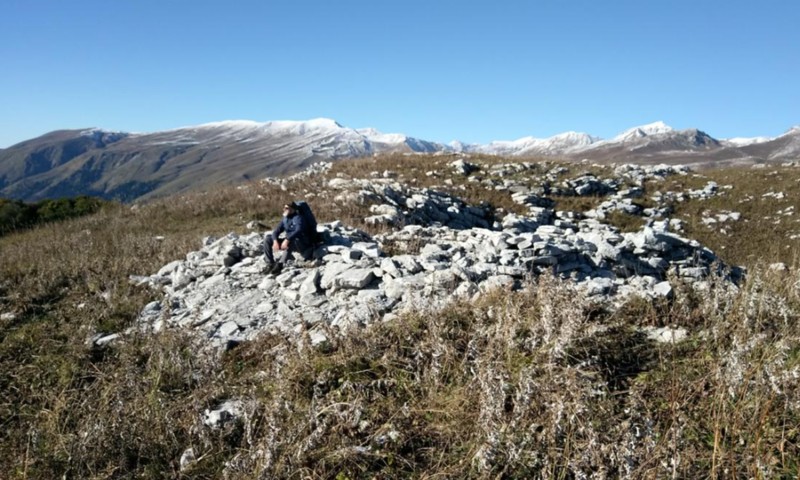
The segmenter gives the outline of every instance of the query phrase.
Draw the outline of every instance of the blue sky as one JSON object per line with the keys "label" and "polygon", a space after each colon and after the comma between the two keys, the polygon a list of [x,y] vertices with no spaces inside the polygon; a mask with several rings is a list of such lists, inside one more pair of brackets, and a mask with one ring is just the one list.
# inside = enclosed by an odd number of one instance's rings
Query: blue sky
{"label": "blue sky", "polygon": [[484,142],[528,136],[545,137],[571,129],[608,138],[631,126],[662,120],[676,128],[698,127],[719,138],[739,136],[775,136],[800,123],[800,1],[555,1],[451,1],[270,1],[135,0],[122,1],[4,0],[0,10],[0,148],[56,129],[92,127],[129,131],[153,131],[227,119],[290,120],[330,117],[349,127],[371,127],[437,141]]}

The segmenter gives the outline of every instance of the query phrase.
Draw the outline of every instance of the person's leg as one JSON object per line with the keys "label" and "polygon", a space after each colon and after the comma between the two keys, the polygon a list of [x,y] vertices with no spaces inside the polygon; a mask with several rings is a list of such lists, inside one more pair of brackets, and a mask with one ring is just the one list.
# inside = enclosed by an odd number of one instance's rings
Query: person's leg
{"label": "person's leg", "polygon": [[304,261],[312,259],[313,255],[313,244],[306,239],[302,237],[296,240],[291,246],[292,248],[292,252],[298,252]]}
{"label": "person's leg", "polygon": [[293,251],[292,245],[291,242],[288,249],[281,251],[283,252],[280,259],[279,259],[278,263],[283,264],[285,264],[289,258],[292,258],[290,256]]}
{"label": "person's leg", "polygon": [[281,256],[277,262],[273,262],[271,267],[269,271],[270,274],[275,275],[280,274],[287,261],[290,257],[288,256],[293,252],[292,245],[293,242],[290,242],[289,246],[286,250],[282,250]]}
{"label": "person's leg", "polygon": [[[290,242],[288,248],[282,251],[280,259],[274,264],[270,271],[273,274],[279,274],[286,263],[292,256],[293,252],[299,252],[303,257],[306,260],[310,259],[313,254],[313,245],[301,238]],[[270,259],[272,253],[270,250]]]}
{"label": "person's leg", "polygon": [[263,248],[266,260],[269,265],[273,265],[275,263],[274,258],[273,249],[272,251],[273,241],[272,234],[267,234],[264,240]]}

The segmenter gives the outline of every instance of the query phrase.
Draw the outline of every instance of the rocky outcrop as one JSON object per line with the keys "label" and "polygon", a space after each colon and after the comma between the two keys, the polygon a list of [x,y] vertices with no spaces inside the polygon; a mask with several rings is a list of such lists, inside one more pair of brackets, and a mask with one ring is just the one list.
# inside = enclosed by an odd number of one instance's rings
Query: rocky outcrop
{"label": "rocky outcrop", "polygon": [[[166,328],[190,328],[216,348],[228,348],[266,331],[290,335],[306,335],[312,345],[323,348],[333,332],[389,319],[406,310],[444,305],[456,298],[471,298],[493,289],[515,290],[545,274],[574,281],[585,294],[600,301],[618,302],[634,294],[650,298],[669,297],[678,282],[701,288],[710,274],[719,274],[735,280],[739,270],[726,271],[713,252],[694,241],[670,232],[670,220],[653,221],[635,233],[622,233],[601,221],[603,207],[590,216],[554,210],[552,200],[517,188],[511,194],[516,202],[528,207],[528,215],[509,214],[493,221],[486,206],[471,206],[457,198],[438,191],[405,187],[390,178],[363,180],[334,179],[328,186],[358,201],[371,203],[374,215],[365,221],[396,226],[390,232],[374,236],[336,221],[318,226],[327,242],[316,251],[314,262],[293,262],[275,277],[262,274],[266,266],[262,252],[263,234],[256,233],[204,239],[201,250],[188,253],[185,258],[166,265],[153,275],[131,279],[164,291],[163,300],[146,305],[139,318],[142,327],[156,332]],[[569,184],[576,194],[588,195],[611,188],[614,205],[626,205],[625,200],[637,195],[636,187],[620,189],[620,184],[583,177]],[[638,172],[636,178],[647,178],[648,172]]]}
{"label": "rocky outcrop", "polygon": [[446,226],[455,229],[461,229],[477,227],[489,229],[492,223],[490,210],[485,206],[471,206],[451,195],[439,191],[407,187],[392,179],[354,180],[333,179],[328,186],[343,191],[335,199],[364,204],[371,204],[370,211],[376,215],[365,218],[366,223],[372,225],[383,225],[400,226],[409,224]]}

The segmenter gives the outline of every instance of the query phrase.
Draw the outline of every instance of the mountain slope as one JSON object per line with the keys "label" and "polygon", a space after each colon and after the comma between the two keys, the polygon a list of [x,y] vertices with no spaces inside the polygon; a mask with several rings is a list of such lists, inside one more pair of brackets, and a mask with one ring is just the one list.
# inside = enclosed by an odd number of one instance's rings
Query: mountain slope
{"label": "mountain slope", "polygon": [[596,142],[579,152],[580,156],[598,161],[613,161],[617,159],[623,159],[627,162],[667,162],[672,163],[684,160],[695,159],[700,156],[706,156],[724,148],[720,142],[701,130],[695,129],[675,130],[665,125],[661,121],[656,123],[630,129],[610,140]]}
{"label": "mountain slope", "polygon": [[454,142],[449,145],[451,149],[458,152],[478,153],[507,156],[563,155],[570,152],[577,151],[589,146],[599,139],[585,133],[575,132],[567,132],[543,139],[531,137],[526,137],[511,141],[495,141],[485,145],[466,145],[459,142]]}
{"label": "mountain slope", "polygon": [[125,201],[154,197],[222,184],[230,184],[297,171],[316,161],[369,156],[384,153],[472,153],[516,157],[551,157],[599,162],[654,163],[675,163],[699,165],[716,165],[797,160],[800,156],[800,128],[796,127],[776,138],[763,138],[718,140],[698,129],[676,130],[660,121],[631,128],[608,140],[602,140],[585,133],[567,132],[547,138],[524,137],[517,140],[492,142],[484,145],[456,142],[446,145],[397,134],[386,134],[371,128],[355,129],[345,127],[330,119],[319,118],[306,121],[225,121],[144,134],[132,134],[95,129],[55,131],[0,151],[0,196],[30,201],[47,198],[85,194]]}
{"label": "mountain slope", "polygon": [[22,142],[6,149],[0,150],[0,189],[17,181],[49,171],[60,166],[89,151],[103,148],[125,138],[127,134],[116,132],[110,132],[94,129],[84,130],[62,130],[51,132],[37,138]]}
{"label": "mountain slope", "polygon": [[741,148],[742,151],[751,156],[771,161],[778,161],[797,160],[800,156],[800,126],[794,126],[785,133],[775,138],[765,141],[747,145]]}
{"label": "mountain slope", "polygon": [[399,135],[385,135],[375,131],[359,132],[327,119],[317,119],[304,122],[267,122],[233,121],[213,123],[148,134],[119,134],[114,136],[115,142],[110,142],[107,134],[88,135],[82,131],[55,132],[14,146],[0,153],[0,195],[28,200],[56,197],[81,193],[129,201],[137,198],[158,196],[220,184],[227,184],[295,171],[320,160],[356,157],[388,152],[433,152],[441,149],[439,145]]}

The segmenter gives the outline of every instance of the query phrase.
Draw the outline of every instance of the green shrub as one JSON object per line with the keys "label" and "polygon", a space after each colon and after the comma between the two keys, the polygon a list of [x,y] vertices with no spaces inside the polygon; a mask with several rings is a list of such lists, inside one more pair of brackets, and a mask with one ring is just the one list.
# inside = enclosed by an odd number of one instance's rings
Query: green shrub
{"label": "green shrub", "polygon": [[26,228],[35,223],[36,214],[34,207],[19,201],[0,198],[0,235],[22,228]]}
{"label": "green shrub", "polygon": [[66,198],[51,200],[44,200],[31,204],[27,204],[18,200],[0,199],[0,235],[6,234],[10,232],[35,226],[35,225],[88,215],[96,212],[109,202],[100,199],[87,196],[81,196],[73,198]]}

